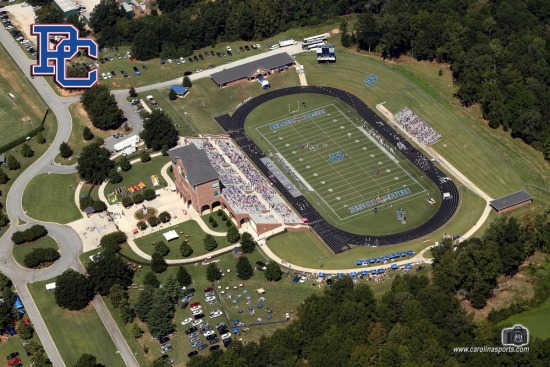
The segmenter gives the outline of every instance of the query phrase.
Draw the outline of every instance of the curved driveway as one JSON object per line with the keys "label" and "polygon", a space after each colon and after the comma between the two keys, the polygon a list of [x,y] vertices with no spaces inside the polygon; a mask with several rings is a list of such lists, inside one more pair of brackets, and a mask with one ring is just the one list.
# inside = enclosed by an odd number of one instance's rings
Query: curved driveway
{"label": "curved driveway", "polygon": [[[64,167],[52,164],[58,152],[58,148],[61,143],[69,139],[72,128],[72,122],[68,107],[78,99],[78,97],[63,98],[56,95],[44,78],[29,79],[56,117],[58,124],[57,134],[49,149],[21,174],[13,184],[6,199],[6,210],[11,222],[10,228],[5,232],[0,240],[0,270],[12,279],[19,295],[24,303],[26,311],[32,320],[36,331],[54,367],[65,365],[33,300],[26,286],[28,282],[51,279],[70,267],[84,273],[84,269],[78,258],[82,250],[82,243],[77,233],[68,226],[52,223],[41,223],[48,229],[49,235],[59,243],[61,257],[53,266],[42,270],[31,270],[20,267],[13,258],[11,237],[17,226],[17,218],[23,219],[30,225],[40,222],[27,216],[22,206],[22,199],[25,188],[33,177],[41,173],[53,172],[60,173],[74,173],[74,167]],[[102,301],[97,296],[93,303],[97,311],[127,366],[139,366],[126,342]],[[0,27],[0,41],[19,66],[27,78],[30,78],[30,68],[31,62],[5,29]]]}

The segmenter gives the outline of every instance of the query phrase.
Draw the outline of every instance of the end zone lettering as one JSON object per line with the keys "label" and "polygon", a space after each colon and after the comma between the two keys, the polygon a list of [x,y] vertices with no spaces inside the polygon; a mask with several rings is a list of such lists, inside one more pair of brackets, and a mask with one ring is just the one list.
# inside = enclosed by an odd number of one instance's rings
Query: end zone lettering
{"label": "end zone lettering", "polygon": [[[88,57],[97,60],[99,51],[97,43],[93,40],[89,38],[80,37],[77,28],[71,24],[33,24],[31,27],[31,34],[36,35],[38,51],[37,64],[31,66],[31,75],[36,76],[44,76],[53,75],[56,83],[63,88],[90,88],[96,84],[98,80],[98,70],[96,69],[89,71],[86,77],[67,77],[67,62],[75,57],[80,49],[86,49]],[[63,39],[57,44],[50,49],[49,38],[54,35],[64,35]]]}

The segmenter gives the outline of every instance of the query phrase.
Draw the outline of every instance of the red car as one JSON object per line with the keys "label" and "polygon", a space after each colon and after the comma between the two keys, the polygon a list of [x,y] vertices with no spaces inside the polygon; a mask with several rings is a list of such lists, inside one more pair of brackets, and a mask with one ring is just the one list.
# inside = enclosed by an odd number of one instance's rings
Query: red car
{"label": "red car", "polygon": [[18,357],[13,359],[12,359],[8,361],[8,365],[11,366],[20,362],[21,360],[22,359]]}
{"label": "red car", "polygon": [[191,304],[190,305],[191,309],[193,307],[200,306],[200,302],[195,302]]}

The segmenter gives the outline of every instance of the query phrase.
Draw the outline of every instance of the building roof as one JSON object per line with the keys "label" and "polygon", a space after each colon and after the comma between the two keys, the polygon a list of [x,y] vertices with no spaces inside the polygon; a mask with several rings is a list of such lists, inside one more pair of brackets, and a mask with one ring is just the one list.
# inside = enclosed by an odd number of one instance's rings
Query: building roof
{"label": "building roof", "polygon": [[121,5],[125,12],[133,12],[133,9],[132,8],[128,3],[124,2]]}
{"label": "building roof", "polygon": [[494,200],[490,202],[491,206],[498,211],[532,199],[534,198],[525,190],[521,190],[516,192]]}
{"label": "building roof", "polygon": [[184,94],[189,90],[187,89],[189,88],[178,85],[172,85],[171,88],[177,94]]}
{"label": "building roof", "polygon": [[286,52],[284,53],[277,54],[261,59],[257,60],[241,65],[220,71],[211,75],[211,77],[216,84],[221,85],[248,77],[252,76],[258,69],[264,69],[269,70],[273,69],[294,63],[294,59]]}
{"label": "building roof", "polygon": [[57,5],[63,12],[67,12],[79,9],[74,2],[75,1],[69,0],[54,0],[54,1]]}
{"label": "building roof", "polygon": [[0,154],[0,163],[4,163],[5,161],[5,156],[4,154]]}
{"label": "building roof", "polygon": [[173,149],[168,152],[169,156],[173,159],[180,159],[187,172],[186,178],[193,186],[214,180],[219,178],[219,174],[212,166],[206,154],[203,150],[199,149],[193,144],[190,144],[182,147]]}

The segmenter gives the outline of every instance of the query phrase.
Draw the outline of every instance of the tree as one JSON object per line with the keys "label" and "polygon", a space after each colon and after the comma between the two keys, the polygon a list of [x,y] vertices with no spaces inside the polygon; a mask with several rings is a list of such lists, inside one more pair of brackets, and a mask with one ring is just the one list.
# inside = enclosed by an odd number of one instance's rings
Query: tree
{"label": "tree", "polygon": [[157,252],[156,252],[152,254],[151,263],[151,270],[155,273],[160,273],[164,272],[167,268],[167,264],[162,255]]}
{"label": "tree", "polygon": [[232,226],[228,228],[226,237],[229,243],[235,243],[240,240],[240,235],[238,230],[236,227]]}
{"label": "tree", "polygon": [[152,215],[147,218],[147,220],[148,224],[152,227],[154,227],[158,225],[159,224],[159,220],[156,216]]}
{"label": "tree", "polygon": [[86,28],[86,25],[79,15],[75,14],[71,14],[65,19],[66,23],[73,24],[79,30],[79,34],[82,38],[83,37],[87,36],[89,32]]}
{"label": "tree", "polygon": [[[159,337],[164,336],[172,332],[175,328],[172,322],[174,313],[170,308],[167,309],[168,300],[162,298],[155,302],[152,307],[149,313],[148,321],[148,325],[151,335],[158,338]],[[157,292],[162,291],[160,288]]]}
{"label": "tree", "polygon": [[138,95],[134,87],[132,85],[129,90],[129,93],[130,97],[134,98],[138,96]]}
{"label": "tree", "polygon": [[127,241],[127,237],[125,233],[120,231],[117,231],[110,233],[103,236],[100,241],[100,245],[104,250],[104,252],[110,253],[114,253],[120,251],[120,244],[121,244]]}
{"label": "tree", "polygon": [[99,213],[104,211],[107,209],[107,205],[102,201],[98,200],[99,201],[93,201],[92,205],[92,209],[93,207],[95,213]]}
{"label": "tree", "polygon": [[207,251],[211,251],[215,249],[218,245],[215,239],[212,235],[208,234],[207,234],[203,240],[203,242]]}
{"label": "tree", "polygon": [[78,160],[77,170],[81,178],[88,183],[99,185],[107,178],[109,173],[114,167],[114,162],[110,160],[110,154],[108,150],[96,144],[91,144],[83,148],[82,152]]}
{"label": "tree", "polygon": [[245,253],[251,253],[254,251],[256,243],[255,242],[251,234],[247,232],[244,232],[241,237],[241,241],[240,242],[242,250]]}
{"label": "tree", "polygon": [[85,275],[79,273],[72,269],[69,269],[56,278],[56,287],[54,293],[55,299],[58,306],[70,310],[80,310],[87,306],[94,296],[93,285]]}
{"label": "tree", "polygon": [[360,15],[356,24],[355,31],[356,35],[357,47],[371,52],[377,46],[380,41],[380,35],[378,27],[378,23],[377,19],[371,13],[367,13],[367,12]]}
{"label": "tree", "polygon": [[139,292],[138,298],[135,304],[135,310],[137,315],[143,323],[148,321],[149,313],[153,305],[153,300],[154,288],[150,287],[151,286],[146,286],[143,291]]}
{"label": "tree", "polygon": [[239,279],[246,280],[251,278],[253,274],[253,269],[247,257],[245,256],[240,256],[237,261],[236,268],[237,276]]}
{"label": "tree", "polygon": [[154,151],[158,151],[165,147],[171,148],[176,146],[179,138],[178,133],[171,118],[166,114],[158,110],[154,110],[150,115],[150,119],[144,122],[144,129],[141,133],[140,136],[144,141],[148,149],[153,149]]}
{"label": "tree", "polygon": [[213,282],[222,278],[220,269],[218,267],[216,263],[211,263],[207,265],[206,272],[206,277],[208,281]]}
{"label": "tree", "polygon": [[[138,192],[132,196],[133,203],[138,204],[143,202],[144,200],[143,196],[142,194]],[[153,217],[155,216],[151,216],[149,218]]]}
{"label": "tree", "polygon": [[41,145],[45,143],[46,141],[46,140],[41,132],[39,132],[36,136],[36,138],[37,142]]}
{"label": "tree", "polygon": [[276,262],[272,261],[267,264],[265,273],[264,274],[267,280],[271,282],[280,280],[282,275],[282,272],[279,266]]}
{"label": "tree", "polygon": [[134,203],[131,197],[125,197],[122,201],[122,205],[126,208],[127,208],[131,207]]}
{"label": "tree", "polygon": [[115,129],[119,127],[122,122],[123,113],[118,107],[116,100],[114,96],[105,85],[98,85],[85,90],[81,97],[81,101],[94,127],[103,130]]}
{"label": "tree", "polygon": [[109,298],[114,308],[118,308],[121,303],[124,300],[128,300],[129,296],[127,291],[124,288],[124,287],[119,284],[115,283],[110,289],[109,294]]}
{"label": "tree", "polygon": [[4,302],[0,303],[0,327],[4,328],[8,327],[12,327],[18,319],[18,313],[14,306],[15,300],[15,295],[11,289],[12,288],[7,287],[2,290],[0,295],[4,300]]}
{"label": "tree", "polygon": [[172,89],[171,88],[168,94],[168,96],[169,100],[173,101],[177,99],[178,98],[176,92]]}
{"label": "tree", "polygon": [[159,253],[162,257],[164,257],[168,255],[170,251],[169,247],[162,241],[159,241],[155,246],[155,252]]}
{"label": "tree", "polygon": [[119,311],[122,321],[126,324],[133,322],[136,316],[136,312],[134,308],[131,307],[128,300],[122,300],[119,306]]}
{"label": "tree", "polygon": [[9,180],[9,178],[5,172],[0,168],[0,184],[6,184]]}
{"label": "tree", "polygon": [[69,145],[68,143],[64,142],[60,145],[59,151],[60,149],[60,154],[62,158],[68,158],[72,156],[73,152],[73,151]]}
{"label": "tree", "polygon": [[35,22],[43,24],[60,24],[64,22],[64,16],[62,11],[52,3],[42,7],[36,11]]}
{"label": "tree", "polygon": [[165,223],[169,222],[171,220],[171,216],[168,212],[164,211],[159,214],[159,220]]}
{"label": "tree", "polygon": [[144,331],[135,323],[133,323],[130,330],[132,335],[135,339],[138,339],[143,335]]}
{"label": "tree", "polygon": [[121,157],[118,163],[121,170],[125,172],[129,171],[132,167],[132,166],[128,158],[124,156],[122,157]]}
{"label": "tree", "polygon": [[97,358],[94,356],[90,354],[82,354],[78,360],[75,365],[75,367],[98,367]]}
{"label": "tree", "polygon": [[180,252],[183,257],[189,257],[193,253],[193,249],[191,247],[187,242],[183,241],[180,246]]}
{"label": "tree", "polygon": [[143,196],[145,200],[150,201],[155,199],[156,198],[156,194],[154,190],[150,189],[147,189],[143,191]]}
{"label": "tree", "polygon": [[178,271],[176,275],[176,279],[180,285],[180,286],[184,286],[187,287],[192,284],[192,278],[190,274],[188,272],[185,267],[179,265],[178,270]]}
{"label": "tree", "polygon": [[92,140],[94,138],[94,134],[92,132],[89,127],[85,126],[83,130],[83,139],[87,141]]}
{"label": "tree", "polygon": [[24,265],[29,268],[35,268],[39,266],[44,263],[50,263],[55,261],[60,258],[60,254],[56,249],[52,248],[35,248],[25,256],[23,262]]}
{"label": "tree", "polygon": [[143,151],[140,156],[140,160],[144,163],[151,161],[151,157],[147,151]]}
{"label": "tree", "polygon": [[156,359],[155,359],[151,365],[151,367],[170,367],[171,365],[168,358],[166,358],[163,356],[160,357]]}
{"label": "tree", "polygon": [[116,169],[112,169],[109,173],[109,179],[110,183],[115,184],[122,182],[123,179]]}
{"label": "tree", "polygon": [[17,326],[17,332],[20,337],[24,340],[29,340],[33,337],[34,333],[34,331],[33,327],[22,320],[20,320]]}
{"label": "tree", "polygon": [[341,23],[340,26],[341,38],[341,42],[342,46],[347,48],[351,46],[351,38],[348,32],[348,21],[344,19]]}
{"label": "tree", "polygon": [[124,288],[131,286],[134,273],[130,267],[120,256],[115,253],[109,252],[104,252],[96,255],[95,254],[94,261],[89,263],[86,269],[91,283],[94,287],[96,292],[104,296],[109,294],[110,289],[116,284],[118,284]]}
{"label": "tree", "polygon": [[137,33],[136,33],[133,39],[132,46],[132,53],[135,58],[139,60],[149,60],[158,56],[160,49],[160,44],[158,35],[154,31],[149,28],[144,28]]}
{"label": "tree", "polygon": [[160,282],[156,276],[153,272],[147,272],[144,277],[143,281],[143,285],[148,286],[150,286],[154,288],[158,288],[160,286]]}
{"label": "tree", "polygon": [[13,155],[9,155],[7,158],[7,166],[9,170],[17,170],[20,168],[20,164]]}
{"label": "tree", "polygon": [[184,76],[183,78],[182,85],[183,87],[190,88],[192,87],[192,83],[189,77],[188,76]]}
{"label": "tree", "polygon": [[23,157],[28,158],[34,156],[34,152],[28,144],[24,143],[21,147],[21,153]]}
{"label": "tree", "polygon": [[90,20],[92,28],[96,34],[107,29],[105,28],[110,28],[114,27],[118,19],[125,17],[125,13],[120,7],[118,3],[114,0],[101,0],[98,5],[95,6],[91,15]]}

